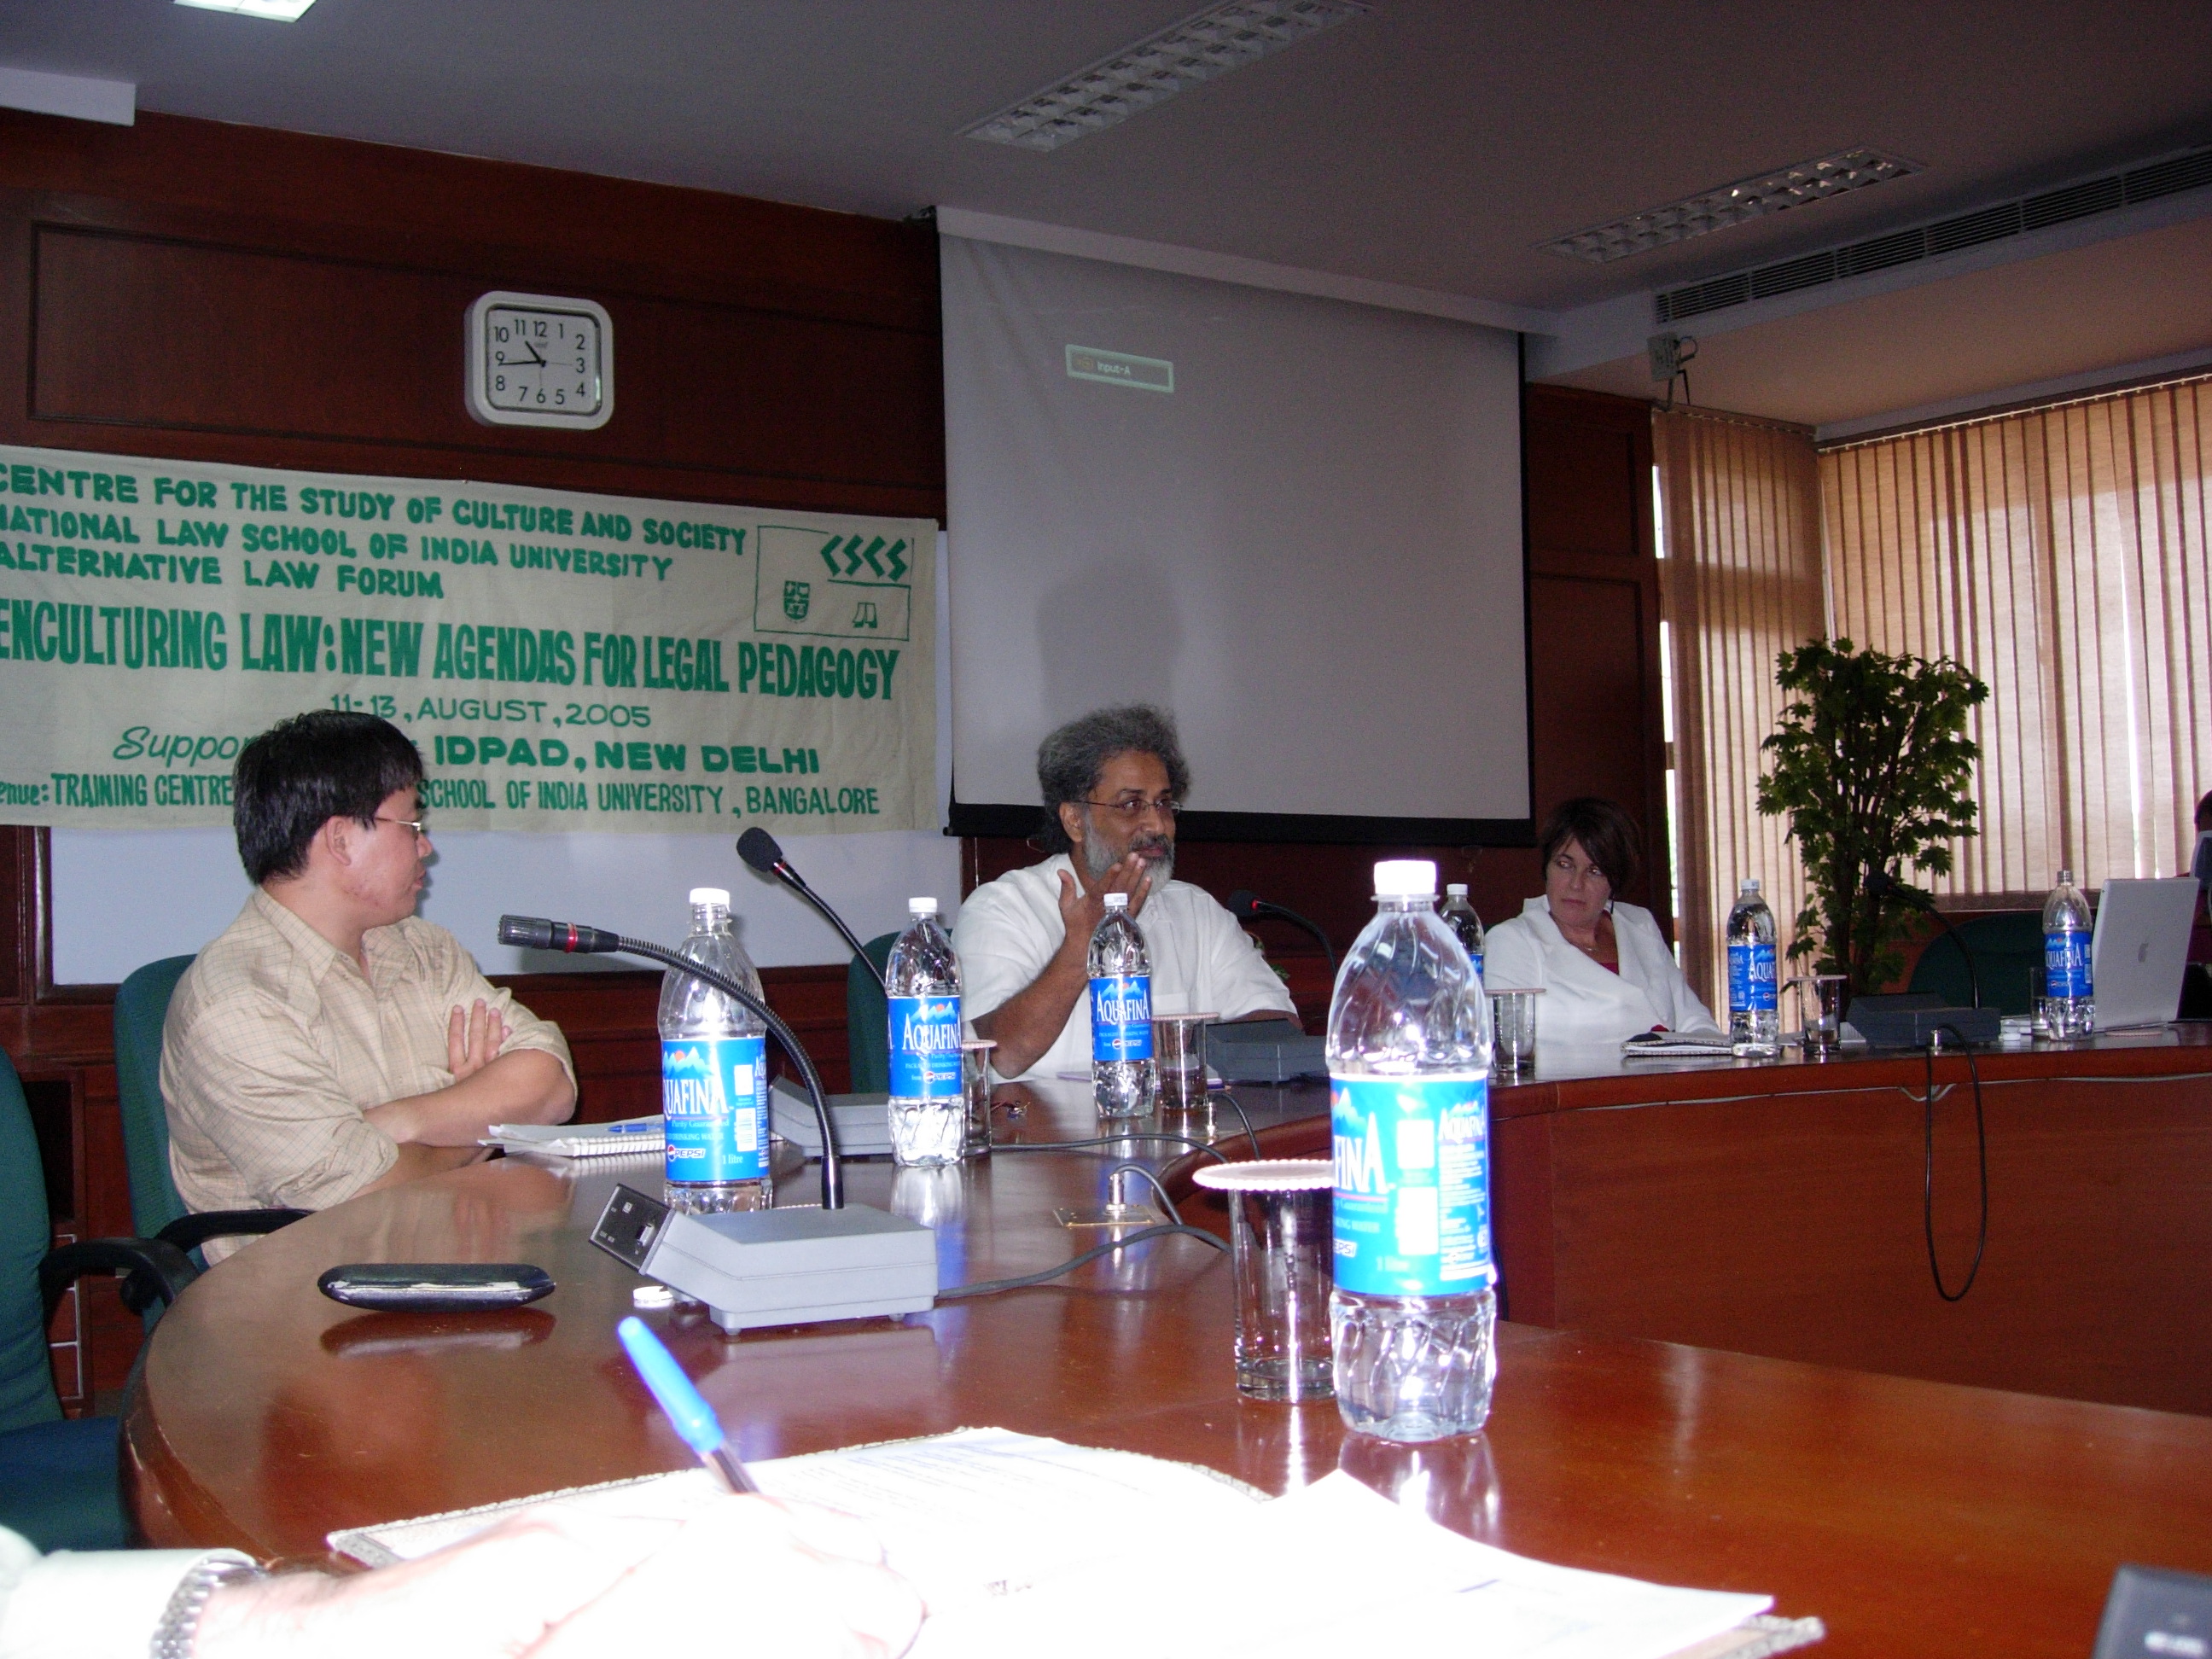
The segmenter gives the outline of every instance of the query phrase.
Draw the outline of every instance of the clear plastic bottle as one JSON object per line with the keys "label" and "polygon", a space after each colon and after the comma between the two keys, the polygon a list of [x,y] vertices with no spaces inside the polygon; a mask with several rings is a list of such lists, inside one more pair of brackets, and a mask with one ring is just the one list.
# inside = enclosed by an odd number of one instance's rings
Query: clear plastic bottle
{"label": "clear plastic bottle", "polygon": [[1092,1075],[1097,1110],[1101,1118],[1125,1118],[1143,1115],[1152,1110],[1157,1084],[1153,1045],[1149,958],[1142,933],[1128,912],[1127,894],[1109,892],[1104,898],[1106,914],[1091,938],[1087,957],[1093,1054]]}
{"label": "clear plastic bottle", "polygon": [[2094,988],[2092,969],[2093,919],[2086,897],[2073,884],[2071,871],[2061,868],[2043,909],[2045,991],[2051,1036],[2058,1039],[2090,1036],[2094,1028]]}
{"label": "clear plastic bottle", "polygon": [[1496,1365],[1493,1334],[1496,1307],[1490,1214],[1487,1092],[1492,1042],[1487,997],[1458,938],[1435,912],[1435,865],[1406,860],[1376,866],[1376,914],[1345,958],[1333,995],[1327,1044],[1333,1116],[1335,1289],[1331,1300],[1334,1387],[1344,1423],[1354,1431],[1409,1443],[1476,1433],[1487,1418]]}
{"label": "clear plastic bottle", "polygon": [[[773,1202],[768,1141],[769,1106],[764,1027],[754,1013],[702,981],[672,969],[664,976],[659,1010],[666,1136],[665,1200],[675,1211],[702,1213],[766,1208]],[[690,893],[693,929],[678,953],[719,971],[757,997],[761,985],[756,970],[732,930],[728,891],[699,887]]]}
{"label": "clear plastic bottle", "polygon": [[1730,1037],[1736,1054],[1765,1057],[1780,1054],[1775,922],[1755,878],[1741,882],[1739,898],[1730,911],[1726,926]]}
{"label": "clear plastic bottle", "polygon": [[909,899],[910,923],[889,953],[884,981],[889,1010],[889,1066],[890,1132],[895,1164],[910,1167],[937,1167],[959,1162],[966,1136],[966,1109],[962,1081],[962,1007],[959,969],[952,945],[939,921],[937,899],[922,896]]}
{"label": "clear plastic bottle", "polygon": [[1483,973],[1485,963],[1485,930],[1480,917],[1468,899],[1468,886],[1465,884],[1450,884],[1445,887],[1446,901],[1438,914],[1459,938],[1478,976]]}

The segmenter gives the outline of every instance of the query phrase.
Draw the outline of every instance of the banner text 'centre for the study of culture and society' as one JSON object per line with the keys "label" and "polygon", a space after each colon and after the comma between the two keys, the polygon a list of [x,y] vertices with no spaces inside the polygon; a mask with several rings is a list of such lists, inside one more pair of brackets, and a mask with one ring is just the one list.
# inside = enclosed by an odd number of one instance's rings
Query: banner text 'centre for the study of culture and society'
{"label": "banner text 'centre for the study of culture and society'", "polygon": [[243,741],[291,714],[321,707],[389,718],[418,744],[428,769],[423,803],[440,824],[462,829],[721,830],[740,819],[795,832],[934,829],[933,524],[610,497],[453,482],[309,474],[0,447],[0,822],[84,827],[168,827],[228,823],[231,766]]}

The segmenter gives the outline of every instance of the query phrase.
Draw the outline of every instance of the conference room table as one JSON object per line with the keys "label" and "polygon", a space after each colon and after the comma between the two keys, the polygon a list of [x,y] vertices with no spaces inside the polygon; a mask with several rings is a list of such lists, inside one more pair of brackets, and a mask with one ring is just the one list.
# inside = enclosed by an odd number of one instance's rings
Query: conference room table
{"label": "conference room table", "polygon": [[[1333,1403],[1262,1404],[1234,1392],[1230,1259],[1200,1240],[1169,1236],[1109,1256],[1046,1285],[943,1304],[925,1315],[726,1337],[696,1308],[647,1314],[753,1460],[987,1425],[1204,1465],[1278,1494],[1339,1468],[1468,1536],[1545,1560],[1687,1585],[1771,1594],[1778,1614],[1824,1620],[1833,1654],[2087,1655],[2114,1568],[2124,1561],[2212,1572],[2212,1419],[1955,1385],[1589,1332],[1502,1323],[1494,1411],[1480,1437],[1406,1447],[1346,1434]],[[252,1244],[196,1281],[155,1329],[125,1412],[124,1455],[131,1505],[149,1542],[234,1546],[269,1562],[327,1564],[330,1532],[687,1466],[690,1457],[628,1368],[613,1333],[641,1280],[585,1237],[617,1180],[653,1190],[657,1158],[575,1162],[507,1158],[353,1200]],[[1053,1211],[1103,1202],[1114,1164],[1134,1155],[1182,1188],[1194,1149],[1175,1140],[1022,1152],[1098,1133],[1083,1088],[1001,1088],[993,1154],[945,1171],[848,1163],[848,1199],[895,1210],[933,1228],[945,1286],[1024,1274],[1061,1262],[1101,1237],[1060,1225]],[[316,1278],[343,1261],[534,1261],[559,1287],[535,1306],[471,1316],[364,1313],[323,1298]],[[1243,1158],[1311,1137],[1327,1097],[1311,1087],[1237,1090],[1237,1103],[1140,1122]],[[1206,1545],[1163,1513],[1154,1538],[1110,1540],[1133,1573],[1205,1571]],[[814,1201],[812,1169],[781,1179],[780,1202]],[[1194,1195],[1186,1218],[1212,1230],[1223,1222]]]}

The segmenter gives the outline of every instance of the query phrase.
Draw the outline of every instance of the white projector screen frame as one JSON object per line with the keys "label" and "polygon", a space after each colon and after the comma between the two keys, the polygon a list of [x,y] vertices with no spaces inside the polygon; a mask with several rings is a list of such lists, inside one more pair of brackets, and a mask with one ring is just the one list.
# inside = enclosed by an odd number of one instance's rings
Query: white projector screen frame
{"label": "white projector screen frame", "polygon": [[1073,715],[1113,702],[1154,701],[1176,714],[1195,778],[1186,836],[1347,842],[1525,843],[1530,832],[1530,752],[1518,336],[1478,325],[943,235],[954,832],[1026,835],[1037,822],[1034,754],[1043,733]]}

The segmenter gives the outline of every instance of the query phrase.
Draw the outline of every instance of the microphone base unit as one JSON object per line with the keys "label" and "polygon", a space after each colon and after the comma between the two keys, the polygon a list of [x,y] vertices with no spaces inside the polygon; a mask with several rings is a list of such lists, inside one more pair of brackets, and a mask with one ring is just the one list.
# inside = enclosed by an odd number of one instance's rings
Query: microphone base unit
{"label": "microphone base unit", "polygon": [[1936,994],[1862,995],[1851,1000],[1848,1020],[1873,1048],[1926,1048],[1932,1037],[1942,1042],[1968,1045],[1995,1044],[2000,1041],[2002,1018],[1996,1009],[1948,1007]]}
{"label": "microphone base unit", "polygon": [[936,1243],[930,1230],[903,1218],[859,1204],[834,1210],[790,1208],[711,1214],[683,1213],[627,1186],[617,1185],[591,1234],[592,1243],[643,1275],[707,1306],[715,1323],[726,1332],[896,1316],[930,1310],[939,1288]]}

